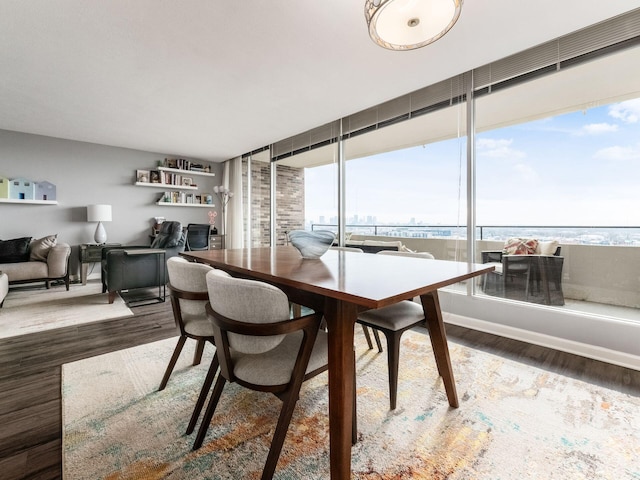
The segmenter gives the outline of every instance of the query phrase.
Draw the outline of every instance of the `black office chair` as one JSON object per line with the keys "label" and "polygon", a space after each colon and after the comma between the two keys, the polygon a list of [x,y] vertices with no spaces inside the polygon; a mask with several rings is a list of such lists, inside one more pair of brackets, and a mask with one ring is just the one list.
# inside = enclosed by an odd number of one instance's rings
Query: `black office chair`
{"label": "black office chair", "polygon": [[210,224],[188,224],[187,229],[185,250],[190,251],[209,250],[210,244]]}

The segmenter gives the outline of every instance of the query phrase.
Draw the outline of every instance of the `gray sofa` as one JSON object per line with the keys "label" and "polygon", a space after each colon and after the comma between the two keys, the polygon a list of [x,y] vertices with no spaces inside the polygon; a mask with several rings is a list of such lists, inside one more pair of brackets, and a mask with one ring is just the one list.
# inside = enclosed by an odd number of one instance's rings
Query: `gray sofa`
{"label": "gray sofa", "polygon": [[33,239],[29,237],[0,241],[0,271],[8,276],[9,285],[20,284],[44,281],[47,288],[51,287],[50,282],[56,280],[64,281],[67,290],[69,290],[69,270],[68,266],[71,249],[70,245],[63,243],[58,243],[56,234],[38,239]]}

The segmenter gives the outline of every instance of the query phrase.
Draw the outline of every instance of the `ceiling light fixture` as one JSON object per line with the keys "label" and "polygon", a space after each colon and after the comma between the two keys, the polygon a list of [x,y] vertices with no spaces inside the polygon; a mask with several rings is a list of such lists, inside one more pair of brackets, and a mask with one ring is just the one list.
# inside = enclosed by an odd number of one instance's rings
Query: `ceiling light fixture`
{"label": "ceiling light fixture", "polygon": [[446,34],[454,25],[460,16],[463,0],[365,0],[365,16],[372,40],[382,47],[392,50],[410,50],[419,48],[434,42]]}

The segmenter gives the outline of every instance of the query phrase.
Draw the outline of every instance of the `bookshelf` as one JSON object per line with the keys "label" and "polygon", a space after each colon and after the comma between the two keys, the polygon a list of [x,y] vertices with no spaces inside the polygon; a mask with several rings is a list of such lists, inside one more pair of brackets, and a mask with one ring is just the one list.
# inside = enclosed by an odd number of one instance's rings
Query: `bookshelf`
{"label": "bookshelf", "polygon": [[[157,166],[151,169],[137,170],[134,185],[140,187],[153,188],[165,191],[155,203],[161,206],[179,206],[215,208],[211,194],[207,193],[200,194],[196,193],[200,188],[204,191],[210,190],[207,186],[209,178],[216,177],[215,173],[210,172],[212,166],[181,159],[173,159],[165,158],[164,162],[160,161]],[[204,186],[200,184],[199,178],[204,182]]]}

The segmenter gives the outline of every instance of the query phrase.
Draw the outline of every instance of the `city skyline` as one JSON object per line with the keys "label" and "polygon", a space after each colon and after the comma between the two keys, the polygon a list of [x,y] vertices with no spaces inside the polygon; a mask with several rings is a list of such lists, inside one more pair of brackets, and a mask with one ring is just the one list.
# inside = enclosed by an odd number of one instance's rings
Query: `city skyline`
{"label": "city skyline", "polygon": [[[591,225],[640,226],[640,213],[637,208],[640,198],[637,180],[640,176],[640,98],[479,133],[476,137],[476,157],[477,225]],[[466,155],[465,138],[456,138],[435,143],[349,160],[346,164],[346,201],[347,217],[375,217],[378,223],[407,224],[412,217],[416,222],[431,225],[466,225]],[[305,200],[307,222],[337,216],[336,165],[326,165],[305,170]]]}

